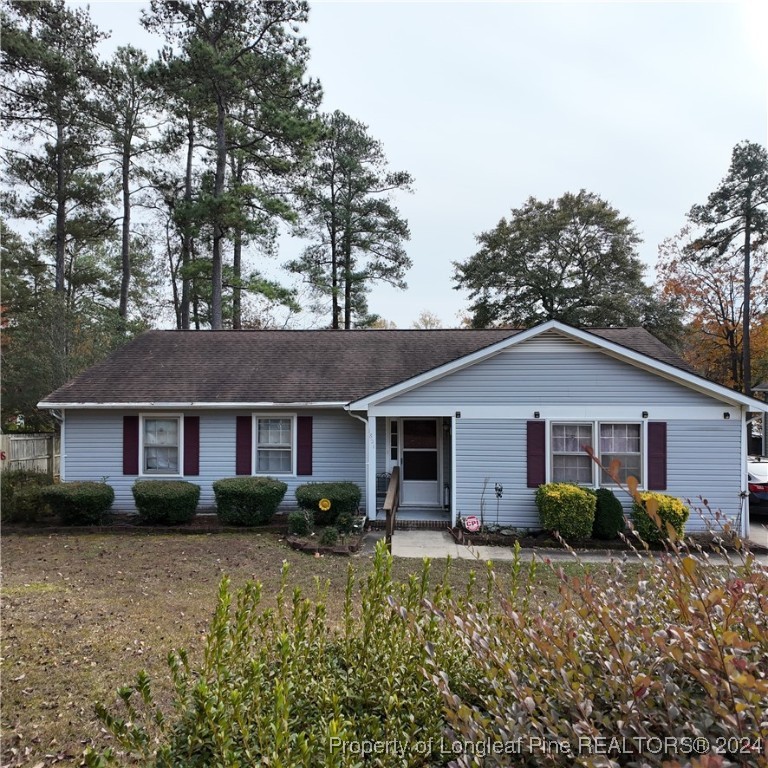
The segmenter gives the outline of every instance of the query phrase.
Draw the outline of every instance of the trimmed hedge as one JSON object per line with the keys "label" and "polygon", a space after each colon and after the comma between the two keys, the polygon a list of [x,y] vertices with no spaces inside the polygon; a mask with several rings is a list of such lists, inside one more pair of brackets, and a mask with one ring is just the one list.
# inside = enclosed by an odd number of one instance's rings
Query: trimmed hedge
{"label": "trimmed hedge", "polygon": [[107,483],[87,481],[79,482],[65,482],[43,488],[41,494],[41,499],[50,506],[51,510],[60,517],[62,523],[66,525],[92,525],[101,523],[103,517],[108,511],[114,500],[114,490]]}
{"label": "trimmed hedge", "polygon": [[133,497],[142,522],[150,524],[161,524],[170,525],[190,522],[195,516],[200,495],[200,487],[190,482],[181,480],[174,481],[162,480],[137,480],[132,487]]}
{"label": "trimmed hedge", "polygon": [[624,512],[621,502],[609,488],[601,488],[596,491],[596,503],[595,518],[592,531],[592,536],[597,539],[610,540],[618,538],[618,534],[625,529],[625,521]]}
{"label": "trimmed hedge", "polygon": [[536,493],[536,502],[542,527],[551,531],[558,531],[565,540],[587,538],[591,535],[594,522],[597,499],[595,493],[577,485],[565,483],[551,483],[539,486]]}
{"label": "trimmed hedge", "polygon": [[[632,518],[634,526],[641,539],[648,543],[658,543],[669,539],[668,524],[672,526],[678,538],[682,537],[690,512],[689,508],[678,498],[665,494],[646,491],[638,494],[632,508]],[[647,509],[649,500],[654,500],[655,513],[659,520],[654,520],[652,514]]]}
{"label": "trimmed hedge", "polygon": [[238,477],[218,480],[212,484],[216,500],[218,518],[224,525],[252,526],[268,524],[277,510],[287,490],[287,485],[278,479],[269,477]]}
{"label": "trimmed hedge", "polygon": [[314,524],[313,513],[311,510],[297,510],[289,513],[287,522],[289,532],[296,535],[303,536],[309,534],[312,529]]}
{"label": "trimmed hedge", "polygon": [[[355,483],[343,481],[338,482],[308,483],[297,487],[295,493],[299,508],[313,510],[316,525],[334,525],[339,515],[345,512],[353,515],[357,512],[361,498],[361,490]],[[332,504],[327,511],[320,509],[319,504],[322,499],[328,499]]]}
{"label": "trimmed hedge", "polygon": [[0,484],[0,510],[3,522],[19,522],[32,523],[37,522],[40,513],[45,505],[41,498],[41,492],[43,488],[52,485],[50,478],[46,473],[20,469],[4,472]]}

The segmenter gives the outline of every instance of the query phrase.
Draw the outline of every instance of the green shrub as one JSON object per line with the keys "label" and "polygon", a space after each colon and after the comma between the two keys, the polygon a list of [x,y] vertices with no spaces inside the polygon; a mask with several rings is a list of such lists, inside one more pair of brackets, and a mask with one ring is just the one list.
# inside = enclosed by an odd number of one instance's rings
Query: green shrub
{"label": "green shrub", "polygon": [[339,532],[336,527],[329,526],[324,529],[320,537],[320,544],[324,546],[335,546],[338,542],[339,536]]}
{"label": "green shrub", "polygon": [[134,500],[142,522],[150,524],[171,525],[190,522],[196,513],[200,495],[200,486],[187,481],[177,480],[173,481],[161,480],[137,480],[134,484],[132,489]]}
{"label": "green shrub", "polygon": [[597,499],[595,493],[576,485],[565,483],[551,483],[538,487],[536,494],[536,501],[542,526],[545,530],[558,531],[565,540],[587,538],[592,534]]}
{"label": "green shrub", "polygon": [[625,526],[624,511],[620,501],[609,488],[601,488],[596,491],[596,501],[595,517],[591,536],[598,539],[611,540],[618,538],[618,534],[624,530]]}
{"label": "green shrub", "polygon": [[0,474],[0,510],[2,522],[22,522],[33,523],[37,521],[41,511],[45,508],[45,504],[40,497],[40,489],[52,484],[50,478],[46,473],[21,469],[8,471]]}
{"label": "green shrub", "polygon": [[100,524],[104,516],[108,511],[114,500],[114,490],[108,484],[100,482],[83,481],[79,482],[66,482],[42,488],[41,499],[50,506],[52,512],[60,517],[62,523],[66,525],[87,525]]}
{"label": "green shrub", "polygon": [[[406,755],[388,749],[374,758],[379,768],[455,764],[493,766],[631,766],[728,765],[766,768],[768,693],[764,662],[768,654],[768,574],[748,553],[712,566],[671,544],[671,557],[647,559],[637,570],[618,560],[596,576],[594,566],[551,564],[545,578],[559,582],[551,600],[536,600],[542,576],[540,560],[522,564],[517,546],[509,574],[496,576],[488,570],[483,592],[474,576],[460,593],[452,594],[447,577],[430,591],[428,562],[403,585],[392,582],[392,558],[379,543],[371,571],[358,591],[350,568],[341,621],[328,620],[325,591],[310,601],[287,586],[287,563],[275,608],[263,606],[261,585],[248,582],[233,601],[227,578],[221,582],[217,607],[197,666],[182,650],[169,655],[174,701],[154,697],[146,672],[120,691],[119,714],[97,705],[98,716],[124,754],[112,752],[112,759],[145,765],[203,767],[214,765],[346,766],[373,763],[341,749],[363,741],[402,744]],[[108,755],[89,754],[87,765],[107,765]],[[455,744],[469,745],[463,755],[451,752]],[[470,752],[489,745],[503,751]]]}
{"label": "green shrub", "polygon": [[632,516],[633,524],[640,538],[649,543],[655,543],[665,541],[670,538],[669,525],[674,532],[673,538],[681,538],[684,533],[685,525],[689,516],[689,509],[681,500],[666,494],[646,491],[636,495],[632,510]]}
{"label": "green shrub", "polygon": [[[222,581],[217,605],[198,664],[194,666],[184,650],[169,655],[174,701],[169,703],[165,696],[153,698],[153,686],[146,673],[140,673],[134,685],[121,689],[118,712],[97,705],[98,716],[120,747],[144,765],[208,768],[212,766],[275,766],[339,768],[375,762],[350,753],[356,744],[399,740],[405,749],[413,749],[409,760],[392,750],[376,755],[375,764],[381,768],[446,764],[440,745],[444,726],[438,689],[423,674],[431,653],[452,680],[467,677],[469,651],[445,632],[447,622],[433,620],[421,608],[426,599],[438,608],[447,606],[448,588],[444,582],[429,590],[429,562],[404,585],[392,582],[392,559],[381,542],[377,549],[371,573],[358,585],[350,567],[340,622],[328,620],[325,591],[311,600],[289,586],[286,565],[276,607],[257,583],[249,582],[233,598],[227,578]],[[403,621],[399,612],[422,615],[423,621]],[[106,758],[91,754],[88,765],[106,765]]]}
{"label": "green shrub", "polygon": [[354,518],[352,514],[346,511],[339,514],[336,521],[336,527],[339,532],[343,534],[349,534],[353,528]]}
{"label": "green shrub", "polygon": [[221,522],[228,525],[249,526],[265,525],[269,523],[277,510],[287,490],[287,485],[278,479],[267,477],[238,477],[216,480],[213,485],[217,508],[217,514]]}
{"label": "green shrub", "polygon": [[[361,498],[361,491],[358,485],[351,482],[339,481],[340,482],[309,483],[297,487],[295,493],[297,502],[300,508],[313,510],[315,517],[315,524],[320,525],[334,525],[339,514],[346,512],[356,514]],[[321,510],[319,504],[322,499],[327,499],[332,504],[328,510]]]}
{"label": "green shrub", "polygon": [[288,514],[288,529],[290,533],[301,536],[309,535],[314,525],[313,514],[311,510],[294,510]]}

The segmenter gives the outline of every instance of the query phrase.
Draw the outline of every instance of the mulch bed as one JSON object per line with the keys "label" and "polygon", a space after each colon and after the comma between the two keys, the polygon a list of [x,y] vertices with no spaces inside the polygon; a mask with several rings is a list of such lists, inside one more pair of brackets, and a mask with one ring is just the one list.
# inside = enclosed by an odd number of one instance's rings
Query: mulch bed
{"label": "mulch bed", "polygon": [[[469,546],[496,546],[508,548],[513,547],[517,541],[521,548],[541,548],[564,549],[564,545],[547,531],[531,532],[525,535],[505,535],[498,533],[468,532],[462,528],[457,527],[448,529],[457,544]],[[631,552],[632,548],[630,544],[620,539],[611,540],[584,539],[568,542],[569,546],[575,550]],[[694,534],[686,538],[699,545],[706,551],[724,545],[728,551],[738,551],[730,542],[715,542],[715,537],[710,534]],[[756,554],[768,554],[768,548],[749,541],[749,549]],[[657,543],[651,543],[648,548],[653,551],[664,551],[664,545]],[[633,541],[635,549],[642,550],[642,545]]]}
{"label": "mulch bed", "polygon": [[286,540],[290,547],[296,550],[311,554],[316,554],[321,555],[328,554],[344,556],[357,553],[362,545],[365,534],[363,533],[357,535],[348,535],[345,542],[330,546],[321,544],[317,536],[312,537],[289,535]]}

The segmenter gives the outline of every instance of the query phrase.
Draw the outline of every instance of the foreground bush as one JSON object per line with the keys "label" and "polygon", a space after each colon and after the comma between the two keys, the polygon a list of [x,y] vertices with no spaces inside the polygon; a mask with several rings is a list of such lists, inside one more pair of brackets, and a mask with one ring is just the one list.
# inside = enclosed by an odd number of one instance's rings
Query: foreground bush
{"label": "foreground bush", "polygon": [[[316,525],[335,525],[339,513],[347,513],[353,515],[357,512],[361,499],[361,489],[353,482],[329,482],[327,483],[310,483],[298,486],[295,492],[297,503],[300,508],[314,511]],[[330,501],[330,506],[327,510],[321,509],[320,504],[323,499]]]}
{"label": "foreground bush", "polygon": [[200,487],[188,481],[144,480],[139,480],[134,483],[132,490],[136,506],[142,521],[149,524],[164,524],[169,525],[187,523],[193,519],[196,513],[200,495]]}
{"label": "foreground bush", "polygon": [[[743,766],[767,766],[768,708],[768,574],[749,554],[723,566],[708,564],[702,551],[673,548],[669,557],[649,559],[636,583],[625,563],[616,562],[611,580],[593,580],[586,568],[577,579],[561,578],[560,597],[554,605],[525,604],[525,583],[516,582],[497,612],[450,610],[444,614],[472,651],[475,680],[472,698],[461,693],[462,682],[446,678],[435,660],[431,680],[440,687],[451,737],[462,742],[516,744],[523,759],[514,763],[507,754],[493,755],[481,762],[485,766],[532,765],[564,766]],[[475,764],[465,757],[459,765]]]}
{"label": "foreground bush", "polygon": [[[443,722],[438,689],[423,676],[429,649],[452,680],[465,676],[468,653],[455,634],[446,634],[446,625],[421,608],[425,600],[437,607],[448,607],[448,590],[444,582],[428,592],[429,565],[425,563],[421,578],[412,577],[406,585],[392,583],[392,559],[380,545],[374,559],[374,568],[358,593],[351,567],[349,571],[342,621],[338,627],[328,624],[323,593],[311,601],[287,586],[287,564],[276,608],[264,608],[260,584],[250,582],[236,594],[235,607],[227,579],[221,584],[216,612],[211,623],[201,664],[193,669],[184,650],[169,655],[169,664],[175,692],[173,707],[163,708],[153,699],[152,686],[145,673],[139,675],[135,684],[119,690],[123,711],[117,715],[99,704],[96,713],[121,746],[145,764],[199,768],[214,766],[348,766],[370,764],[353,751],[366,739],[370,743],[401,739],[404,748],[414,750],[405,758],[394,751],[378,755],[377,766],[444,764],[440,750]],[[107,765],[111,751],[102,756],[90,755],[88,765]],[[426,751],[414,752],[418,743]]]}
{"label": "foreground bush", "polygon": [[277,510],[287,490],[287,485],[282,481],[268,477],[239,477],[219,480],[213,483],[218,517],[224,525],[253,526],[268,524]]}
{"label": "foreground bush", "polygon": [[2,522],[16,522],[33,523],[37,521],[45,505],[41,498],[42,488],[52,485],[50,478],[46,473],[20,469],[3,472],[0,484],[0,510]]}
{"label": "foreground bush", "polygon": [[624,510],[620,501],[614,493],[609,488],[601,488],[596,491],[596,502],[595,517],[592,530],[592,536],[597,539],[610,540],[616,539],[625,528]]}
{"label": "foreground bush", "polygon": [[566,540],[587,538],[591,535],[595,516],[596,498],[594,493],[579,486],[566,483],[551,483],[538,487],[535,497],[542,527],[547,530],[556,531]]}
{"label": "foreground bush", "polygon": [[[158,705],[146,674],[118,692],[124,709],[119,715],[99,705],[98,716],[120,745],[147,765],[204,767],[212,765],[351,766],[369,764],[386,767],[445,765],[522,766],[695,766],[766,766],[768,691],[768,574],[747,554],[713,567],[702,552],[673,546],[668,557],[645,560],[640,574],[623,562],[615,562],[611,579],[593,579],[587,567],[574,579],[560,573],[559,593],[550,604],[529,598],[541,565],[513,560],[510,576],[490,577],[483,593],[472,579],[465,595],[452,597],[445,580],[428,594],[429,563],[405,585],[392,584],[391,558],[379,544],[372,573],[357,595],[350,570],[343,619],[337,628],[328,625],[323,593],[309,601],[296,590],[290,599],[285,580],[274,609],[263,608],[260,585],[251,583],[238,593],[234,611],[228,581],[223,581],[201,664],[193,668],[183,650],[168,657],[176,694],[172,708]],[[403,753],[392,750],[364,759],[354,751],[365,741],[403,745]],[[88,765],[106,765],[109,753],[89,756]]]}
{"label": "foreground bush", "polygon": [[100,523],[114,501],[114,490],[106,483],[86,481],[80,482],[66,482],[46,487],[41,491],[41,499],[50,506],[52,512],[60,517],[62,523],[66,525],[91,525]]}
{"label": "foreground bush", "polygon": [[665,494],[653,492],[641,492],[636,495],[632,509],[632,518],[634,527],[641,539],[650,543],[662,542],[670,538],[677,539],[682,538],[689,515],[689,508],[679,499]]}

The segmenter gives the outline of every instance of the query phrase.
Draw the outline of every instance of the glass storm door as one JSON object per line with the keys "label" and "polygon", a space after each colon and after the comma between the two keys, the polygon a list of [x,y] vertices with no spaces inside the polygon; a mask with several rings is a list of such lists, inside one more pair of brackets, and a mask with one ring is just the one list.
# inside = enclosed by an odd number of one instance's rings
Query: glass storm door
{"label": "glass storm door", "polygon": [[402,505],[440,505],[438,419],[431,419],[402,419],[402,470],[401,501]]}

